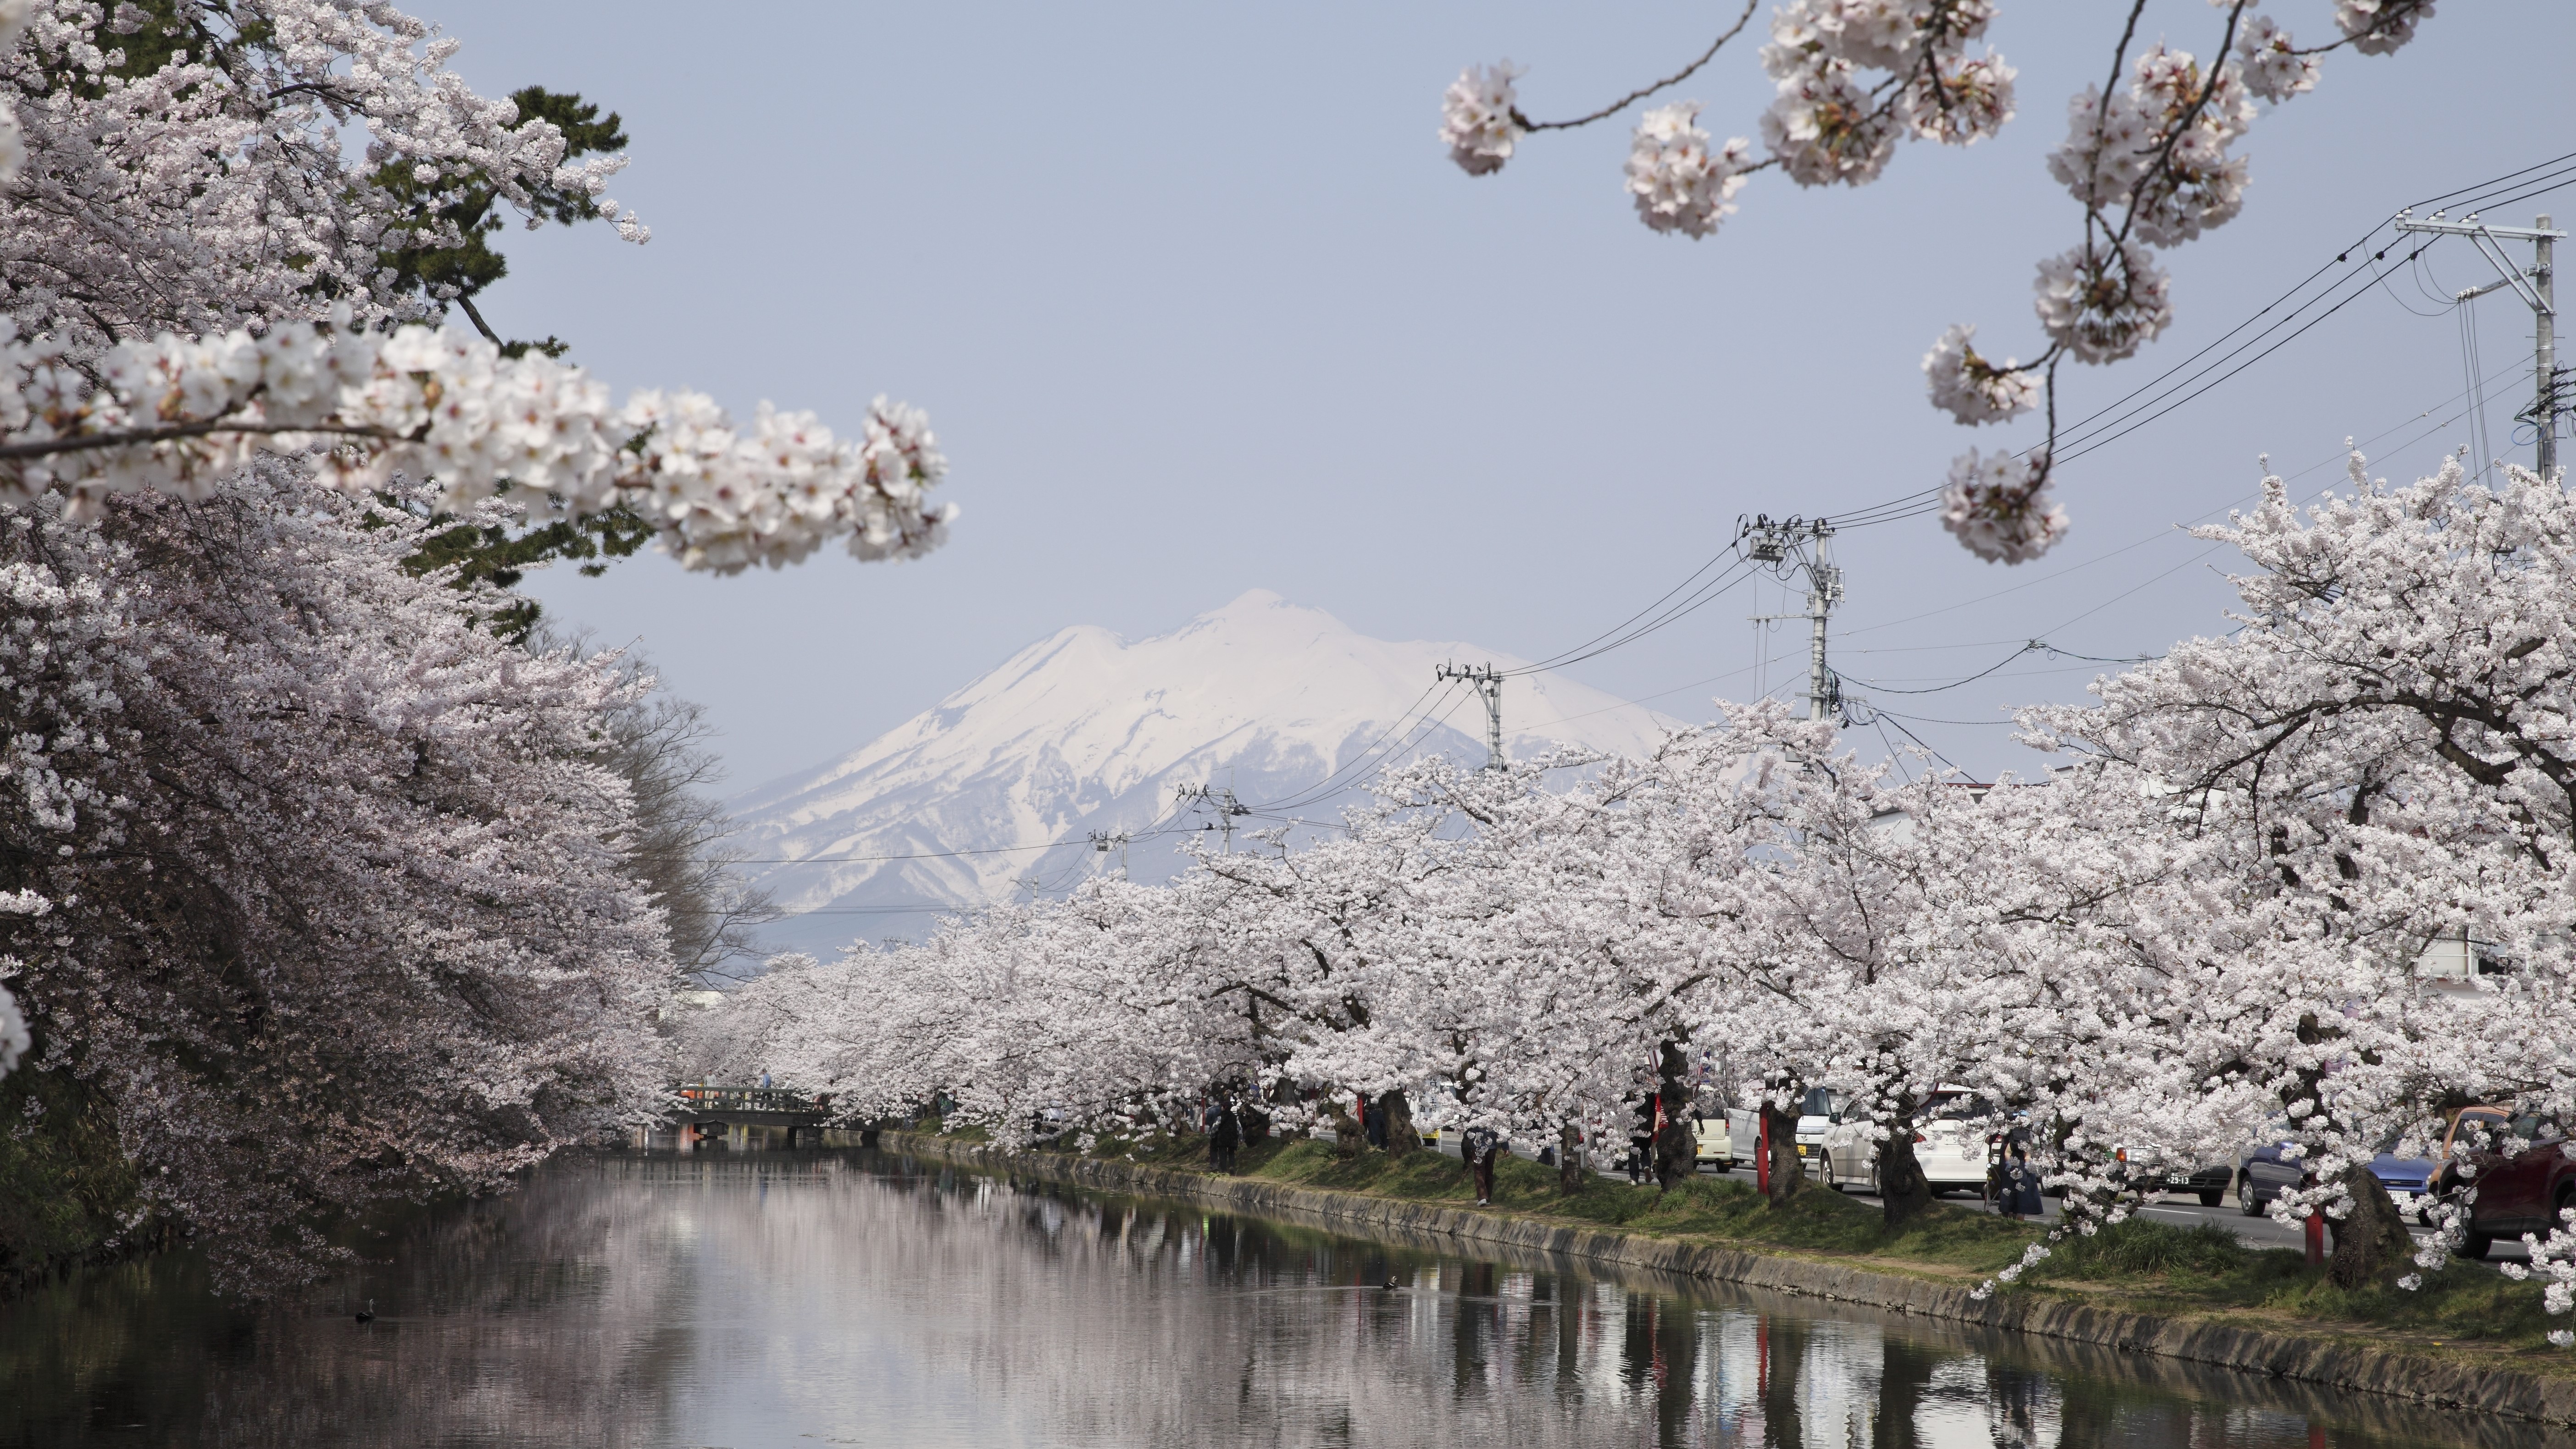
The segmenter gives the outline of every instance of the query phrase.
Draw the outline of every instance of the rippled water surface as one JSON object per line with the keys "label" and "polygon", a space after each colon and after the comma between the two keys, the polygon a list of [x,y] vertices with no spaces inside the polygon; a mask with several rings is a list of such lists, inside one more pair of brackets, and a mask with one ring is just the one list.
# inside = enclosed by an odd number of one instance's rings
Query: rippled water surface
{"label": "rippled water surface", "polygon": [[[510,1199],[442,1213],[383,1245],[390,1261],[293,1302],[248,1309],[214,1301],[184,1257],[98,1272],[0,1308],[0,1436],[36,1445],[1377,1445],[2118,1446],[2247,1449],[2417,1445],[2576,1445],[2529,1424],[2436,1413],[2160,1360],[2009,1338],[1724,1287],[1620,1276],[1547,1259],[1489,1260],[1145,1201],[1091,1196],[854,1153],[599,1157],[553,1163]],[[350,1310],[371,1297],[378,1317],[362,1326]]]}

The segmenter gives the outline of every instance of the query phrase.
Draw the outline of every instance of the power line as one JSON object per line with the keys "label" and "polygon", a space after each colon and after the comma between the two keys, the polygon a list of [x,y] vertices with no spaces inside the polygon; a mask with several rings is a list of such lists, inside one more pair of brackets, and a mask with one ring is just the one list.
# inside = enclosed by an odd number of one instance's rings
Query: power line
{"label": "power line", "polygon": [[[1916,622],[1986,602],[2079,573],[2087,572],[2102,562],[2171,537],[2172,529],[2161,529],[2135,541],[2043,575],[1950,605],[1847,631],[1847,638]],[[2352,448],[2368,449],[2390,435],[2415,424],[2438,409],[2469,396],[2464,390],[2356,444]],[[2344,461],[2352,449],[2341,449],[2283,478],[2285,482],[2294,482],[2328,466]],[[2216,517],[2259,496],[2241,495],[2192,519],[2193,524]],[[2456,414],[2398,446],[2399,455],[2432,434],[2446,429],[2465,414]],[[2529,363],[2518,363],[2505,370],[2527,371]],[[2482,383],[2493,384],[2498,375],[2489,375]]]}
{"label": "power line", "polygon": [[[2059,432],[2054,465],[2070,462],[2180,408],[2283,347],[2384,280],[2384,274],[2372,270],[2394,247],[2385,247],[2355,265],[2316,294],[2204,366],[2202,360],[2303,292],[2397,222],[2396,215],[2378,222],[2282,294],[2196,352]],[[2576,153],[2571,153],[2413,204],[2408,211],[2476,193],[2487,193],[2457,205],[2496,206],[2523,200],[2576,183]],[[1858,528],[1923,516],[1939,507],[1940,489],[1927,489],[1834,517],[1839,527]],[[2257,343],[2297,321],[2367,271],[2371,280],[2252,356],[2226,367]]]}

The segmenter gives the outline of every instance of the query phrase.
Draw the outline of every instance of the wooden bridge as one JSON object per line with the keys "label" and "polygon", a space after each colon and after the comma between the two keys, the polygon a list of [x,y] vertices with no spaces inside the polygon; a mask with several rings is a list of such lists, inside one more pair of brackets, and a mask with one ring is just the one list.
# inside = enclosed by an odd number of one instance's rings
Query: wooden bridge
{"label": "wooden bridge", "polygon": [[825,1146],[824,1122],[831,1112],[831,1094],[808,1095],[787,1089],[688,1083],[675,1088],[678,1105],[671,1118],[677,1129],[677,1146],[685,1150],[720,1142],[728,1148]]}

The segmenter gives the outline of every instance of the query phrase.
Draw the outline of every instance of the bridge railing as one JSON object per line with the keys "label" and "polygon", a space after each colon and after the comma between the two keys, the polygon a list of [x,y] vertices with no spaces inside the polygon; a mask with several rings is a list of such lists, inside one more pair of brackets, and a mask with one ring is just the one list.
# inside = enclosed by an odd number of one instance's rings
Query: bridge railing
{"label": "bridge railing", "polygon": [[685,1111],[791,1113],[829,1113],[832,1094],[807,1094],[787,1089],[711,1085],[702,1083],[681,1084],[676,1090]]}

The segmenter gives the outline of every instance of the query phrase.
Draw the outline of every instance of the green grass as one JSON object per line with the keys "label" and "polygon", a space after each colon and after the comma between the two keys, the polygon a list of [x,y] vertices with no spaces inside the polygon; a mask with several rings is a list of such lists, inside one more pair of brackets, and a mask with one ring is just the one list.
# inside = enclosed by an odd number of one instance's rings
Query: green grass
{"label": "green grass", "polygon": [[[2104,1307],[2176,1315],[2255,1320],[2274,1330],[2367,1334],[2426,1346],[2515,1354],[2517,1366],[2559,1375],[2576,1374],[2576,1356],[2546,1346],[2545,1333],[2569,1323],[2546,1315],[2538,1283],[2515,1283],[2486,1268],[2454,1264],[2411,1293],[2391,1285],[2359,1292],[2338,1289],[2298,1251],[2250,1249],[2219,1223],[2177,1227],[2135,1217],[2093,1235],[2070,1235],[2004,1293],[2068,1295]],[[1871,1268],[1965,1285],[1987,1280],[2045,1237],[2045,1229],[1940,1201],[1891,1234],[1879,1209],[1823,1188],[1804,1189],[1775,1210],[1750,1185],[1728,1178],[1689,1178],[1668,1192],[1589,1175],[1573,1193],[1561,1190],[1556,1169],[1514,1156],[1498,1163],[1495,1213],[1797,1256],[1862,1259]],[[1237,1176],[1406,1201],[1473,1207],[1473,1181],[1464,1163],[1428,1150],[1396,1156],[1370,1149],[1344,1159],[1327,1143],[1303,1138],[1249,1144],[1237,1154]],[[1101,1140],[1092,1156],[1204,1172],[1208,1156],[1204,1137],[1158,1135],[1136,1140]]]}

